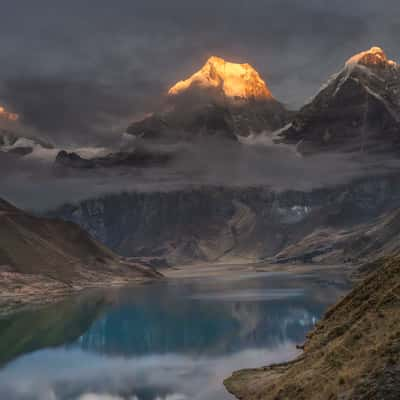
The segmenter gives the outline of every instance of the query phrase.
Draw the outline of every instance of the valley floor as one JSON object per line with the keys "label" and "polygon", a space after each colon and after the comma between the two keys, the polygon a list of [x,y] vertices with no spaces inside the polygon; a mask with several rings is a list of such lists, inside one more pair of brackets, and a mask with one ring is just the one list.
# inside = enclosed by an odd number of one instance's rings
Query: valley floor
{"label": "valley floor", "polygon": [[335,272],[343,278],[349,278],[355,270],[355,267],[350,264],[329,265],[309,264],[273,264],[266,262],[246,262],[242,260],[237,260],[236,262],[226,263],[201,263],[178,266],[162,270],[163,275],[168,278],[175,279],[197,278],[208,277],[226,276],[234,274],[263,273],[267,272],[276,273],[290,273],[297,274],[320,271],[329,272]]}

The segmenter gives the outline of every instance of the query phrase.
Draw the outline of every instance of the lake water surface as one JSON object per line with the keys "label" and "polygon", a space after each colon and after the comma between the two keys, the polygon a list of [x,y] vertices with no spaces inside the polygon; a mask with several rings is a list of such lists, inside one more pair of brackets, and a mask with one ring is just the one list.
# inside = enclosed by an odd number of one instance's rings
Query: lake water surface
{"label": "lake water surface", "polygon": [[208,278],[166,280],[162,282],[130,288],[95,291],[68,299],[59,304],[22,312],[0,319],[0,399],[19,400],[177,400],[195,399],[222,400],[233,398],[223,388],[222,381],[234,370],[285,361],[297,355],[296,345],[303,342],[306,334],[329,306],[348,290],[348,283],[337,273],[323,273],[319,272],[303,274],[277,273],[238,274]]}

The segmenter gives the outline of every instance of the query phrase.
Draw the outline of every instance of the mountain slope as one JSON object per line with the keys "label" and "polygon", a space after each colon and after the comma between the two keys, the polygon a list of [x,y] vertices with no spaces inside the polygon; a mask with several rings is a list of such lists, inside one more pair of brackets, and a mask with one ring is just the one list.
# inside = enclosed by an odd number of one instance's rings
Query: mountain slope
{"label": "mountain slope", "polygon": [[373,47],[369,50],[358,54],[350,58],[340,72],[332,77],[312,100],[300,110],[290,125],[280,132],[278,141],[288,143],[297,144],[299,151],[306,154],[321,151],[344,151],[365,153],[396,152],[400,151],[400,66],[388,59],[383,50],[377,47]]}
{"label": "mountain slope", "polygon": [[142,265],[127,262],[93,239],[85,232],[75,224],[55,219],[39,218],[26,213],[0,199],[0,285],[2,298],[20,294],[28,296],[33,293],[40,295],[51,289],[79,289],[83,287],[101,284],[110,284],[143,278],[153,278],[159,275],[151,269]]}
{"label": "mountain slope", "polygon": [[292,362],[253,370],[238,371],[225,381],[226,388],[240,400],[259,400],[280,399],[303,400],[345,399],[360,400],[395,400],[400,398],[400,258],[381,259],[375,266],[375,271],[341,301],[327,312],[323,320],[319,322],[305,344],[304,353]]}
{"label": "mountain slope", "polygon": [[347,262],[368,262],[382,257],[388,254],[396,255],[400,255],[400,243],[399,239],[400,231],[400,209],[395,209],[376,218],[368,222],[343,229],[343,226],[318,227],[311,233],[303,237],[297,242],[291,244],[277,254],[272,261],[280,263],[303,262],[312,263],[310,262],[333,264]]}

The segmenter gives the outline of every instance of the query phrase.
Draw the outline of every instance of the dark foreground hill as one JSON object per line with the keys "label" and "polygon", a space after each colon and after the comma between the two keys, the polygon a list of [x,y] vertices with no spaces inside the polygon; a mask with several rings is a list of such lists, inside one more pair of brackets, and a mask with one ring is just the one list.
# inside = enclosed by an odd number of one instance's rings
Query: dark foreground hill
{"label": "dark foreground hill", "polygon": [[0,198],[0,301],[9,298],[25,302],[34,297],[71,290],[77,290],[88,286],[111,285],[146,278],[154,278],[160,275],[153,270],[138,263],[131,263],[116,255],[107,248],[91,238],[88,234],[75,224],[55,219],[50,219],[33,216],[18,209]]}
{"label": "dark foreground hill", "polygon": [[292,362],[258,369],[239,371],[225,381],[226,388],[239,399],[248,400],[256,399],[261,400],[279,399],[304,400],[348,399],[355,400],[396,400],[400,398],[400,258],[386,258],[374,263],[363,270],[373,271],[367,278],[339,303],[328,311],[323,319],[309,336],[304,348],[304,353]]}

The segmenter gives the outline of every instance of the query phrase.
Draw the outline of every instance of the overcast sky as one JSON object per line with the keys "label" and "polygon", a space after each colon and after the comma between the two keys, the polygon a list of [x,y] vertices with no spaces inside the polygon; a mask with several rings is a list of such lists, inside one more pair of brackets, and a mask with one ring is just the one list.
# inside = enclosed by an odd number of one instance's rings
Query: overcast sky
{"label": "overcast sky", "polygon": [[174,82],[189,75],[202,66],[209,55],[218,55],[232,61],[252,63],[267,81],[276,98],[293,108],[302,105],[331,74],[341,67],[345,60],[354,53],[376,45],[382,46],[391,58],[396,60],[400,58],[400,6],[398,0],[242,0],[114,0],[71,0],[67,1],[41,0],[4,0],[0,7],[0,103],[21,114],[23,123],[56,142],[65,143],[90,143],[100,137],[109,137],[121,131],[130,120],[158,107],[161,95]]}

